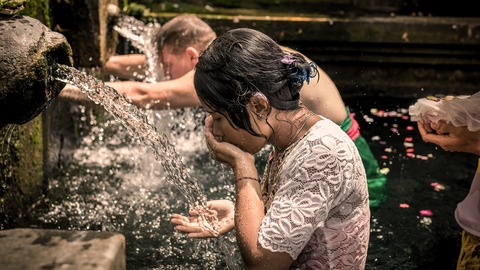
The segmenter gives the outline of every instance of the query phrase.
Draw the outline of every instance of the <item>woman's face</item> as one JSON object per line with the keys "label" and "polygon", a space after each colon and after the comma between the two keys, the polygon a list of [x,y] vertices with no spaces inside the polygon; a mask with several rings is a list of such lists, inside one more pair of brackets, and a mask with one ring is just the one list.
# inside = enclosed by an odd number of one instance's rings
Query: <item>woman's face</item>
{"label": "woman's face", "polygon": [[[212,126],[213,134],[218,142],[227,142],[232,144],[238,147],[244,151],[249,153],[254,154],[260,151],[266,143],[266,139],[263,137],[254,136],[249,133],[245,130],[233,126],[223,114],[216,112],[212,112],[207,109],[207,112],[209,112],[212,119]],[[256,123],[252,122],[254,130],[261,133]],[[250,119],[251,121],[256,121],[251,114]]]}

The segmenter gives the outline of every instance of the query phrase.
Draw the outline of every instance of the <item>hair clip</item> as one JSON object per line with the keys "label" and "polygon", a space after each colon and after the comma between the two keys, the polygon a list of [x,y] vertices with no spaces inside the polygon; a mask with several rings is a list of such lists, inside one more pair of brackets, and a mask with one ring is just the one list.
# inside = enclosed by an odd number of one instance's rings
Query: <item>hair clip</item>
{"label": "hair clip", "polygon": [[310,78],[313,78],[317,76],[318,74],[317,66],[315,62],[311,61],[313,62],[308,63],[310,64],[310,74],[307,74],[306,70],[305,72],[304,70],[304,78],[308,85],[310,82]]}
{"label": "hair clip", "polygon": [[307,83],[308,85],[310,82],[310,77],[307,72],[306,70],[301,70],[301,76]]}
{"label": "hair clip", "polygon": [[291,64],[296,60],[292,59],[292,58],[290,54],[285,54],[287,55],[284,55],[281,61],[284,64],[289,65]]}

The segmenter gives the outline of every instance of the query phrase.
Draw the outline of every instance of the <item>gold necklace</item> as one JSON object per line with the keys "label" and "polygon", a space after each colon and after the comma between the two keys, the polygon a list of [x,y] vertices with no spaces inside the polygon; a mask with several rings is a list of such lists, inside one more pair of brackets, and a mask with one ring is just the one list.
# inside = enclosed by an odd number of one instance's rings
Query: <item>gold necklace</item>
{"label": "gold necklace", "polygon": [[311,114],[307,116],[305,120],[297,131],[296,134],[295,134],[287,145],[287,149],[291,144],[297,137],[306,125],[308,121],[314,114],[313,111]]}
{"label": "gold necklace", "polygon": [[293,149],[296,143],[292,144],[306,125],[308,121],[315,113],[312,112],[311,114],[307,116],[307,117],[288,144],[284,151],[277,148],[280,153],[278,153],[274,150],[272,158],[267,164],[265,170],[264,177],[262,185],[262,198],[264,202],[265,210],[269,208],[275,193],[276,187],[278,182],[276,179],[279,173],[280,169],[283,165],[285,157],[289,154],[291,149]]}

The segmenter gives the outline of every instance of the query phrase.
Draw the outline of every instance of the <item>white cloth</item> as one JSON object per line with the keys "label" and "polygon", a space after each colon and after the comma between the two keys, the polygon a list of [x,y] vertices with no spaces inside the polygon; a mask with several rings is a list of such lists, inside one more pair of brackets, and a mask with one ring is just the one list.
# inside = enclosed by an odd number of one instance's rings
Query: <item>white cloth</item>
{"label": "white cloth", "polygon": [[480,237],[480,158],[479,160],[477,170],[471,185],[470,190],[468,194],[463,201],[458,204],[455,213],[455,217],[459,225],[466,231],[475,236]]}
{"label": "white cloth", "polygon": [[263,248],[276,252],[287,252],[294,260],[291,269],[364,269],[367,255],[370,230],[370,214],[367,181],[364,168],[358,151],[352,140],[348,136],[339,126],[328,119],[324,119],[316,123],[299,141],[295,147],[284,159],[284,165],[280,168],[277,188],[272,202],[262,222],[259,234],[259,242]]}
{"label": "white cloth", "polygon": [[480,91],[470,96],[459,96],[450,100],[439,100],[437,101],[424,98],[419,99],[415,104],[409,106],[409,112],[412,121],[419,121],[425,123],[444,121],[458,127],[461,126],[466,126],[469,130],[474,131],[480,130]]}

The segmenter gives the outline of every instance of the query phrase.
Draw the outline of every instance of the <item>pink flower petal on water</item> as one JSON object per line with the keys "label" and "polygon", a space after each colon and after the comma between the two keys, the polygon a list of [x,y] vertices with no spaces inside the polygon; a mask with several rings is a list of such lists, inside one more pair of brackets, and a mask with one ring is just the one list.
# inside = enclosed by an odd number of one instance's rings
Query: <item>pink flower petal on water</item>
{"label": "pink flower petal on water", "polygon": [[445,186],[441,184],[437,184],[439,185],[435,185],[434,188],[435,191],[440,191],[445,190]]}
{"label": "pink flower petal on water", "polygon": [[424,155],[417,157],[423,160],[428,160],[428,157],[426,156],[422,156]]}
{"label": "pink flower petal on water", "polygon": [[404,142],[403,145],[407,148],[411,148],[415,145],[413,143],[409,142]]}
{"label": "pink flower petal on water", "polygon": [[397,116],[397,112],[395,111],[388,111],[387,114],[389,117],[393,117]]}
{"label": "pink flower petal on water", "polygon": [[431,216],[433,215],[432,211],[427,209],[428,210],[420,210],[420,214],[423,216]]}
{"label": "pink flower petal on water", "polygon": [[385,175],[387,175],[389,173],[390,169],[386,167],[381,169],[380,168],[380,172]]}
{"label": "pink flower petal on water", "polygon": [[401,208],[409,208],[409,204],[405,203],[402,203],[398,206]]}

